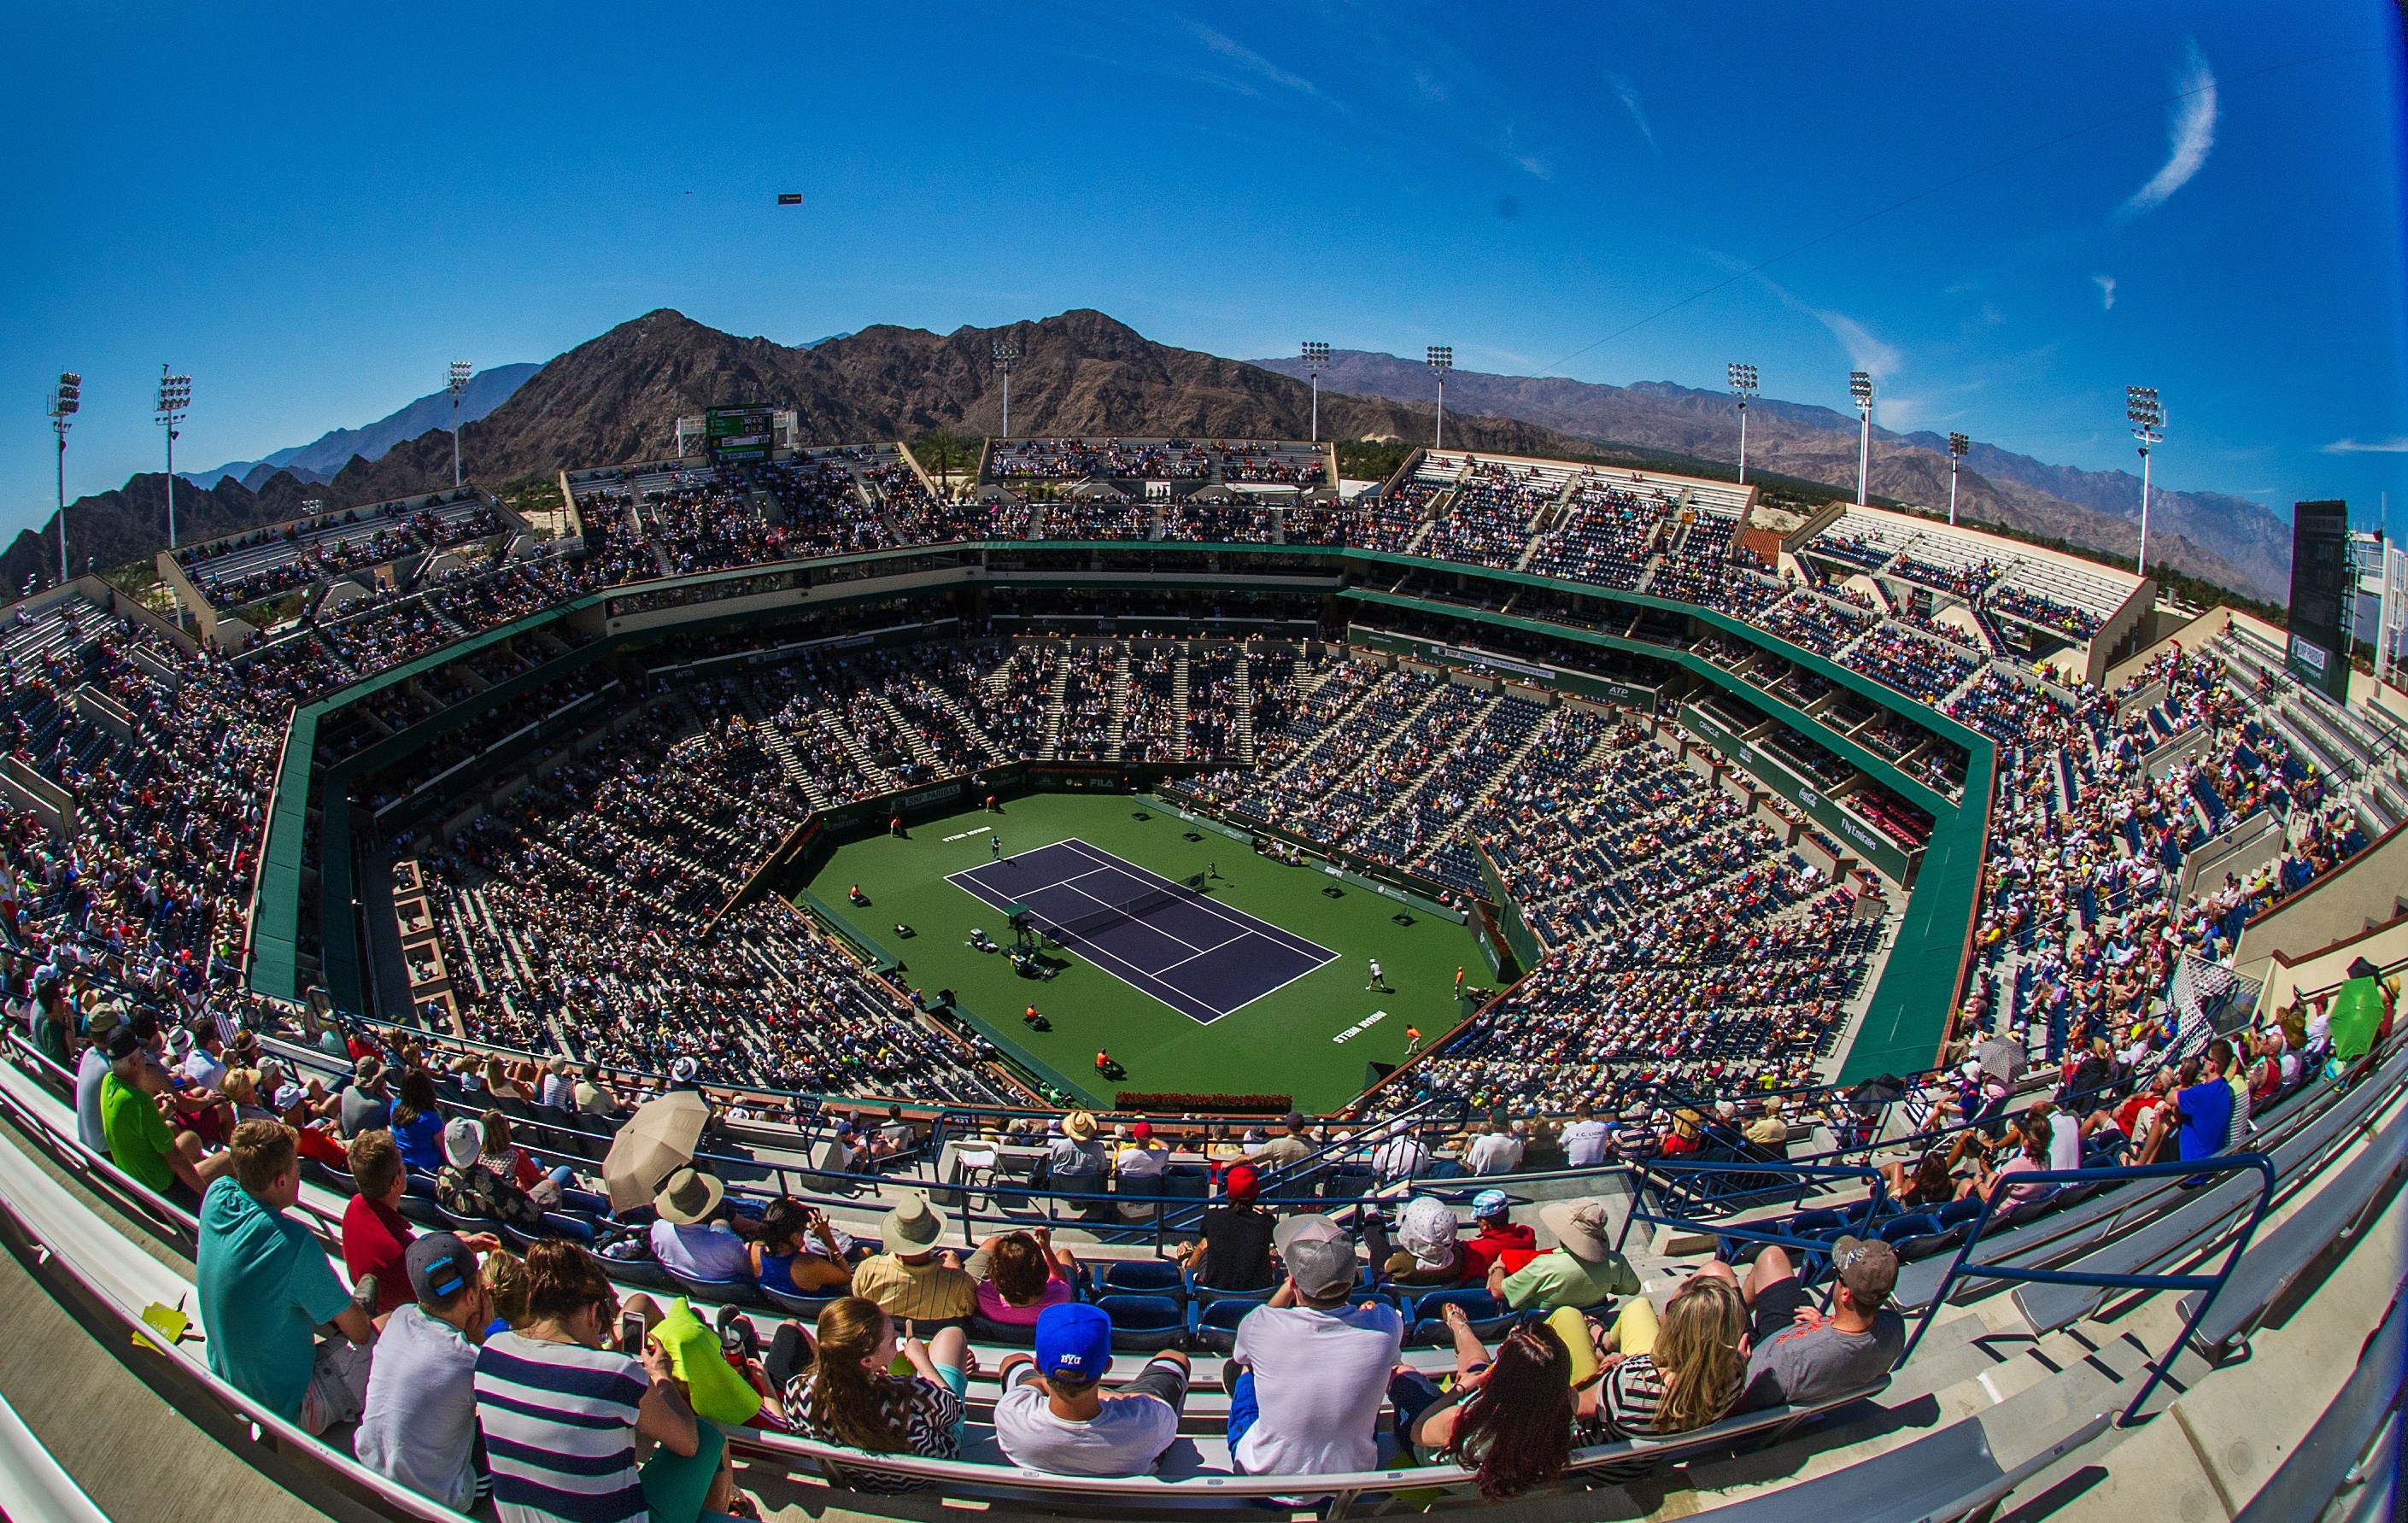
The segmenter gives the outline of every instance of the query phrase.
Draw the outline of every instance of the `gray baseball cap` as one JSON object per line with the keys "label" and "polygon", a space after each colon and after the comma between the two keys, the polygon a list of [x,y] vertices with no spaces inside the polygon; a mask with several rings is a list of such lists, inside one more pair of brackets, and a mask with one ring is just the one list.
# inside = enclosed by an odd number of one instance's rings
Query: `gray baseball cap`
{"label": "gray baseball cap", "polygon": [[1355,1282],[1358,1269],[1352,1243],[1335,1223],[1321,1215],[1299,1215],[1282,1220],[1273,1230],[1274,1244],[1286,1270],[1302,1295],[1312,1300],[1326,1300],[1343,1292]]}

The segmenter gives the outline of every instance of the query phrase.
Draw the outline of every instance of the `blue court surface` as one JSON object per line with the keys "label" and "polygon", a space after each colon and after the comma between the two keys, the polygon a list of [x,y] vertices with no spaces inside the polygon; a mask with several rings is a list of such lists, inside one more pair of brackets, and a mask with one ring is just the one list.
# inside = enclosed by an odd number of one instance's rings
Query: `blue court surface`
{"label": "blue court surface", "polygon": [[1142,992],[1206,1025],[1336,959],[1335,953],[1074,838],[948,875],[948,881],[997,911],[1019,904],[1049,937]]}

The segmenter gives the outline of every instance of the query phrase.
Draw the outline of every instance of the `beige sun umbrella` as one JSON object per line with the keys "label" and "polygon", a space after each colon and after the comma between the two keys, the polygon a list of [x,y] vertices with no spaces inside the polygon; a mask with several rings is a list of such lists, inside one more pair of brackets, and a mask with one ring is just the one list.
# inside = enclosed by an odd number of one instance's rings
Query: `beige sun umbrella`
{"label": "beige sun umbrella", "polygon": [[708,1104],[698,1093],[682,1089],[638,1106],[616,1135],[604,1162],[604,1178],[613,1212],[650,1203],[667,1174],[694,1161],[695,1146],[710,1114]]}

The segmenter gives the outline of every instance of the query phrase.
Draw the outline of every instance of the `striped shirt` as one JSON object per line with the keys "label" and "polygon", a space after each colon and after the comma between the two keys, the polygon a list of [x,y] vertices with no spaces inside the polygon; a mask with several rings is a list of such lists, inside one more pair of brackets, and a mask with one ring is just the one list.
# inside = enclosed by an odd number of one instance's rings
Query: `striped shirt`
{"label": "striped shirt", "polygon": [[651,1384],[640,1363],[622,1354],[536,1340],[506,1330],[491,1337],[479,1352],[475,1375],[477,1404],[494,1481],[494,1499],[501,1523],[643,1523],[649,1516],[635,1456],[637,1408]]}
{"label": "striped shirt", "polygon": [[912,1264],[893,1254],[880,1254],[862,1260],[853,1271],[853,1294],[877,1302],[893,1319],[940,1321],[968,1317],[975,1308],[975,1283],[965,1271],[931,1261]]}

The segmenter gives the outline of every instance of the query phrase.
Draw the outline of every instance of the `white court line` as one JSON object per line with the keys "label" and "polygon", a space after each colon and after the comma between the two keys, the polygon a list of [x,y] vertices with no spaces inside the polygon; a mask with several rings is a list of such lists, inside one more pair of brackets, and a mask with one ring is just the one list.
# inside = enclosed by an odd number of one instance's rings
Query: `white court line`
{"label": "white court line", "polygon": [[[1326,954],[1333,959],[1336,955],[1300,936],[1240,911],[1226,911],[1220,906],[1199,895],[1191,901],[1199,908],[1228,924],[1239,926],[1240,929],[1262,935],[1264,927],[1276,934],[1264,937],[1277,944],[1285,944],[1301,955]],[[1111,856],[1111,855],[1073,837],[1060,844],[1068,844],[1076,852],[1088,853],[1090,861],[1096,855]],[[1141,872],[1151,872],[1137,865],[1113,856],[1112,861]],[[1289,939],[1283,943],[1282,938]]]}

